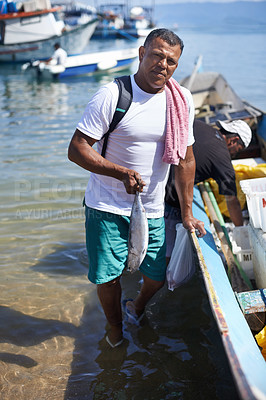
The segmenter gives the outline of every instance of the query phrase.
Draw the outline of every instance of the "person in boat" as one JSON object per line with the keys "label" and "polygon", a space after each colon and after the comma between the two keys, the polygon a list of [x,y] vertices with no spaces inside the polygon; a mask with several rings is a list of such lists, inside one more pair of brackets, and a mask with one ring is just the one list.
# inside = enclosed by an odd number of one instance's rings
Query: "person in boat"
{"label": "person in boat", "polygon": [[65,65],[67,58],[67,53],[61,46],[59,42],[58,42],[54,44],[54,52],[52,56],[47,60],[44,62],[47,64],[60,65],[65,66]]}
{"label": "person in boat", "polygon": [[[238,152],[249,146],[252,137],[252,133],[248,124],[241,120],[237,120],[230,122],[217,121],[217,127],[213,127],[199,120],[195,120],[193,126],[195,141],[193,145],[194,156],[196,161],[195,184],[203,181],[212,177],[217,182],[219,189],[219,193],[225,196],[227,206],[231,219],[235,226],[243,226],[243,221],[241,207],[238,199],[235,178],[235,172],[231,160]],[[179,200],[175,187],[174,176],[174,169],[171,167],[168,181],[166,186],[165,203],[165,217],[166,231],[167,253],[167,263],[169,260],[174,246],[175,240],[176,224],[182,221]]]}
{"label": "person in boat", "polygon": [[[177,67],[183,48],[183,41],[174,33],[166,29],[155,29],[147,37],[143,45],[139,49],[139,65],[136,74],[131,76],[133,95],[131,106],[109,138],[105,158],[101,156],[103,136],[107,132],[116,107],[118,96],[118,86],[114,81],[101,88],[90,100],[69,145],[68,159],[91,172],[85,195],[86,233],[86,242],[89,264],[88,279],[96,285],[99,299],[110,327],[105,339],[112,348],[121,344],[123,340],[120,278],[126,265],[128,249],[127,245],[130,216],[134,195],[137,191],[142,192],[142,201],[145,208],[149,226],[149,243],[146,256],[139,269],[143,278],[141,289],[135,300],[123,300],[125,314],[129,321],[138,324],[144,314],[145,306],[152,297],[164,284],[166,274],[164,217],[164,191],[171,163],[175,161],[178,188],[180,195],[184,226],[191,231],[198,230],[201,236],[205,235],[204,223],[193,217],[192,210],[195,159],[192,152],[194,109],[191,93],[171,78]],[[165,138],[171,139],[177,123],[183,136],[175,135],[182,151],[182,158],[178,154],[178,149],[174,151],[175,159],[164,158],[165,147],[171,154],[172,147],[167,145]],[[172,107],[172,117],[176,117],[175,124],[169,122],[170,129],[166,130],[166,96],[179,102],[180,115],[176,113],[177,108]],[[98,141],[98,153],[92,146]]]}

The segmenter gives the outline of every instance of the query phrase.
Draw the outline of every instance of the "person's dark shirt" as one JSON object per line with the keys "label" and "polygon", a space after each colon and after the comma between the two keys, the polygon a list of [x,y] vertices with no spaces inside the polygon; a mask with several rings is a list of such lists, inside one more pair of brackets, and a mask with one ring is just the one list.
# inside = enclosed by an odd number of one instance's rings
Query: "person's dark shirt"
{"label": "person's dark shirt", "polygon": [[[219,193],[223,195],[236,196],[237,194],[235,179],[235,174],[230,155],[225,141],[219,130],[218,130],[199,120],[195,120],[193,128],[195,141],[193,145],[193,150],[196,163],[195,184],[207,179],[212,178],[216,181],[219,187]],[[174,173],[173,166],[171,166],[169,178],[167,183],[165,201],[173,207],[179,207],[178,197],[174,185]]]}

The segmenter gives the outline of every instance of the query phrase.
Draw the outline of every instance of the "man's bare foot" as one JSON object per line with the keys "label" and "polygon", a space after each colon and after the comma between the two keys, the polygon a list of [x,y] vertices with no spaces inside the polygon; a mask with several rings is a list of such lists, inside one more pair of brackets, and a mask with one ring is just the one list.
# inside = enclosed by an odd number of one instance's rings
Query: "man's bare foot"
{"label": "man's bare foot", "polygon": [[126,303],[126,307],[132,315],[133,315],[137,318],[138,318],[143,315],[144,310],[139,310],[137,309],[133,300],[128,300]]}
{"label": "man's bare foot", "polygon": [[138,326],[139,326],[140,322],[144,316],[144,310],[138,310],[135,305],[135,302],[131,299],[127,300],[124,300],[123,303],[124,310],[126,317],[127,322],[134,324]]}
{"label": "man's bare foot", "polygon": [[107,337],[109,339],[106,339],[109,344],[113,347],[115,347],[120,344],[121,344],[123,340],[122,325],[122,324],[117,326],[111,325],[110,330]]}

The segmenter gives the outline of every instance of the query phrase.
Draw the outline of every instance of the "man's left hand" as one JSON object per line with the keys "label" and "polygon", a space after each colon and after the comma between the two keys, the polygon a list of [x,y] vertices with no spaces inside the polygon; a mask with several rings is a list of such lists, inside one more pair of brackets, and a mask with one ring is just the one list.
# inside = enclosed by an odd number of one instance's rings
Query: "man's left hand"
{"label": "man's left hand", "polygon": [[204,222],[201,221],[193,217],[188,217],[183,219],[183,226],[188,230],[191,232],[195,232],[196,231],[198,237],[203,237],[206,233],[206,231],[204,227]]}

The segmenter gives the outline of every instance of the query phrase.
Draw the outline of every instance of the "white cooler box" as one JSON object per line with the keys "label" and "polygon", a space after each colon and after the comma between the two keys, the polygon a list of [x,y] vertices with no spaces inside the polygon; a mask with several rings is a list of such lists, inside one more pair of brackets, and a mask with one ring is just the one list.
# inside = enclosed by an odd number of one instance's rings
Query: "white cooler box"
{"label": "white cooler box", "polygon": [[246,196],[248,209],[251,222],[254,228],[259,228],[266,232],[266,177],[264,178],[259,178],[244,180],[240,181],[240,185],[242,190]]}
{"label": "white cooler box", "polygon": [[266,234],[261,230],[255,229],[250,223],[248,227],[249,229],[249,235],[250,243],[253,254],[253,267],[256,284],[259,289],[266,289]]}
{"label": "white cooler box", "polygon": [[253,252],[251,248],[249,237],[249,233],[248,226],[239,226],[234,228],[231,239],[232,245],[232,250],[244,271],[250,279],[254,279],[253,264]]}

